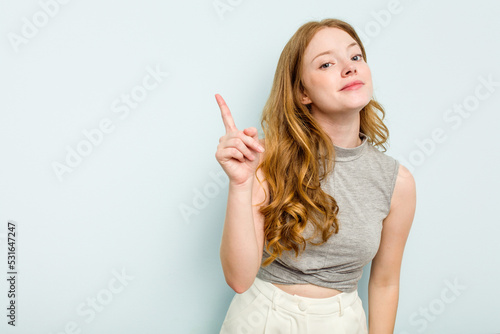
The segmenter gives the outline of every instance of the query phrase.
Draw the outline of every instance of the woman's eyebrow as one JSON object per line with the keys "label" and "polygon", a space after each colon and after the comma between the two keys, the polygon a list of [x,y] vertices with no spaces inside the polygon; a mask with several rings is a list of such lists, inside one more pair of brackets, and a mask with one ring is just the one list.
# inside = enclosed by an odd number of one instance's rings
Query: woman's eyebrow
{"label": "woman's eyebrow", "polygon": [[[317,57],[327,54],[331,54],[332,52],[332,50],[329,50],[322,52],[315,56],[311,61],[312,63]],[[358,45],[357,42],[354,42],[350,44],[345,48],[348,49],[353,46]]]}

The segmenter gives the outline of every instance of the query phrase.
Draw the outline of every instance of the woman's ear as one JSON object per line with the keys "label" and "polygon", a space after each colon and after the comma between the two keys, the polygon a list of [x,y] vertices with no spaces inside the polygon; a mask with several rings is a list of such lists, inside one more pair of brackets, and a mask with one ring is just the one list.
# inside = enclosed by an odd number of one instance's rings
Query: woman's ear
{"label": "woman's ear", "polygon": [[304,90],[301,90],[300,96],[300,100],[302,104],[307,105],[312,103],[312,101],[309,97],[307,93],[305,92],[305,88]]}

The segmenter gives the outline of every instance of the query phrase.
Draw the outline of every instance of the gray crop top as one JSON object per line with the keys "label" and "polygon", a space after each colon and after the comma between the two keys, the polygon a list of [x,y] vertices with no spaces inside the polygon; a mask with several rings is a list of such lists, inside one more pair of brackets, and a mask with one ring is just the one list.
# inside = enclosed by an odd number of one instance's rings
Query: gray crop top
{"label": "gray crop top", "polygon": [[[309,283],[346,292],[351,292],[357,289],[358,282],[362,275],[363,267],[371,261],[378,251],[381,235],[383,219],[388,215],[399,166],[398,160],[380,151],[367,141],[368,136],[360,132],[361,144],[354,148],[343,148],[335,146],[336,154],[334,170],[322,181],[321,188],[336,200],[339,207],[338,219],[339,223],[339,233],[332,235],[324,245],[312,245],[308,242],[304,251],[296,259],[294,250],[285,252],[268,266],[259,268],[257,277],[265,281],[282,284],[300,284]],[[312,235],[313,226],[309,224],[302,234],[306,238]],[[264,247],[262,262],[269,256]]]}

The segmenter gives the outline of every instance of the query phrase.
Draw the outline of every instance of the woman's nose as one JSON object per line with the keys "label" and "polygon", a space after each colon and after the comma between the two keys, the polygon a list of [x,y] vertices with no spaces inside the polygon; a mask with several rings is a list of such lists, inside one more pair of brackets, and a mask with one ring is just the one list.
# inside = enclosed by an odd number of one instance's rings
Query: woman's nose
{"label": "woman's nose", "polygon": [[343,71],[343,76],[348,76],[357,73],[356,66],[355,64],[351,63],[350,63],[346,65]]}

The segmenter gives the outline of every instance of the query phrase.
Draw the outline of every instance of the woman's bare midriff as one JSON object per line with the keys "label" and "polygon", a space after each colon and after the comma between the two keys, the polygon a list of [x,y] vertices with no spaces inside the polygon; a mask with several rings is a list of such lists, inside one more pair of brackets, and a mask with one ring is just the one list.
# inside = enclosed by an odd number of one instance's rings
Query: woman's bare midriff
{"label": "woman's bare midriff", "polygon": [[313,298],[326,298],[334,296],[342,292],[338,290],[331,288],[323,287],[311,284],[283,284],[271,283],[273,284],[282,290],[292,295],[296,295],[304,297]]}

